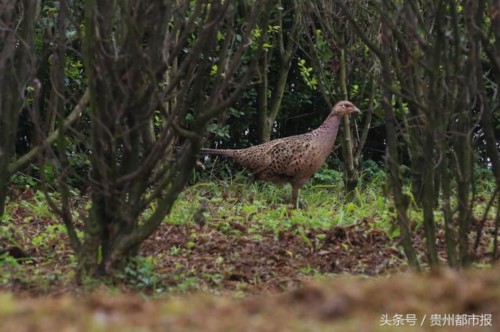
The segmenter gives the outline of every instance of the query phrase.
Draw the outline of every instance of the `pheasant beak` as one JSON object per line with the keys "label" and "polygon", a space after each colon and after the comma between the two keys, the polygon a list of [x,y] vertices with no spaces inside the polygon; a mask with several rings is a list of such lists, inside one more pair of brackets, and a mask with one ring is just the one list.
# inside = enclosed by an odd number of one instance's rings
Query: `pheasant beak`
{"label": "pheasant beak", "polygon": [[356,107],[355,108],[354,106],[353,113],[361,113],[360,109]]}

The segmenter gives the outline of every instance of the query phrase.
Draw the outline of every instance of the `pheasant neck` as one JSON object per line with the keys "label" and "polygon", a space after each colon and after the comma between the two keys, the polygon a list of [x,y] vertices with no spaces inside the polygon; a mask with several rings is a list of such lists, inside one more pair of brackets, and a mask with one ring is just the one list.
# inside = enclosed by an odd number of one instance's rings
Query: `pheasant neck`
{"label": "pheasant neck", "polygon": [[314,130],[315,134],[318,138],[321,143],[321,154],[326,158],[331,152],[335,144],[336,137],[337,135],[341,120],[341,116],[330,116],[325,120],[321,126]]}
{"label": "pheasant neck", "polygon": [[321,126],[316,129],[316,131],[326,136],[333,141],[334,141],[337,135],[341,120],[341,116],[330,116],[323,122]]}

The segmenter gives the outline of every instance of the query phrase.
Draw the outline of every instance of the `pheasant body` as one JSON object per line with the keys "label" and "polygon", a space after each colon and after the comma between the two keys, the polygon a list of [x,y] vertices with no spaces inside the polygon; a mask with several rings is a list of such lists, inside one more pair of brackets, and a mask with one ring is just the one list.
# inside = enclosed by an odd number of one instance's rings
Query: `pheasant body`
{"label": "pheasant body", "polygon": [[292,187],[292,202],[296,207],[298,200],[298,191],[322,165],[333,149],[340,124],[343,115],[360,111],[353,104],[347,101],[341,101],[334,106],[330,114],[320,127],[308,133],[277,139],[255,146],[243,149],[202,149],[201,153],[225,156],[233,158],[235,162],[248,169],[255,179],[271,182],[279,185],[289,183]]}

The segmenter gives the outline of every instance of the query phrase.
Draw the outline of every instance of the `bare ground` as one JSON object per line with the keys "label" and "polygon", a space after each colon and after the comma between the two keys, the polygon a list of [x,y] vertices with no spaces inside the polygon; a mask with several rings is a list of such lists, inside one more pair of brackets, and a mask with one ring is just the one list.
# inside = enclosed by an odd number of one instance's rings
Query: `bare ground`
{"label": "bare ground", "polygon": [[[411,321],[406,321],[406,327],[413,331],[428,331],[437,321],[431,321],[431,315],[451,314],[475,319],[472,313],[492,318],[491,326],[472,326],[475,320],[459,330],[499,331],[500,305],[500,272],[498,268],[457,272],[444,269],[433,273],[417,273],[409,272],[397,238],[393,240],[373,226],[374,220],[365,220],[354,226],[334,228],[330,230],[302,230],[297,227],[272,233],[251,233],[247,226],[237,222],[230,223],[231,229],[222,231],[210,223],[201,227],[195,225],[164,225],[141,247],[141,256],[154,257],[154,270],[125,276],[135,282],[107,284],[91,291],[74,283],[72,273],[74,266],[64,233],[44,240],[43,245],[33,247],[33,240],[57,224],[47,217],[31,220],[23,207],[11,211],[15,230],[9,239],[0,239],[0,247],[21,261],[19,267],[5,265],[4,282],[0,289],[0,331],[120,331],[124,330],[195,331],[371,331],[401,330],[391,319],[403,317],[416,319],[415,326],[410,327]],[[483,265],[490,258],[486,235],[481,241],[475,261]],[[422,231],[416,230],[414,240],[419,252],[425,252]],[[440,259],[446,261],[442,231],[439,236]],[[449,320],[447,326],[431,328],[443,331],[456,329]],[[488,220],[484,234],[491,233],[493,226]],[[425,263],[424,254],[419,255]]]}

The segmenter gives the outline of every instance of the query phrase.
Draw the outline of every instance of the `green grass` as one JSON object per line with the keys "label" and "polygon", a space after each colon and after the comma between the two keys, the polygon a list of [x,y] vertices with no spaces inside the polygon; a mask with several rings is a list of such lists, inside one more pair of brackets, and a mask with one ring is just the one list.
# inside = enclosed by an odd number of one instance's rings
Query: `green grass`
{"label": "green grass", "polygon": [[250,183],[241,173],[234,181],[202,182],[187,188],[179,197],[171,213],[166,219],[166,223],[177,224],[194,223],[193,216],[202,205],[209,207],[203,216],[222,232],[238,232],[230,225],[236,222],[247,225],[250,231],[255,233],[284,230],[299,226],[304,228],[321,229],[327,229],[337,226],[346,226],[356,224],[366,219],[373,220],[381,229],[389,231],[392,227],[388,199],[382,194],[383,178],[377,177],[369,183],[362,183],[355,193],[353,199],[346,199],[342,181],[337,181],[333,184],[312,183],[305,186],[300,193],[300,200],[307,206],[298,210],[292,209],[289,203],[291,190],[289,185],[278,187],[271,184],[261,183]]}

